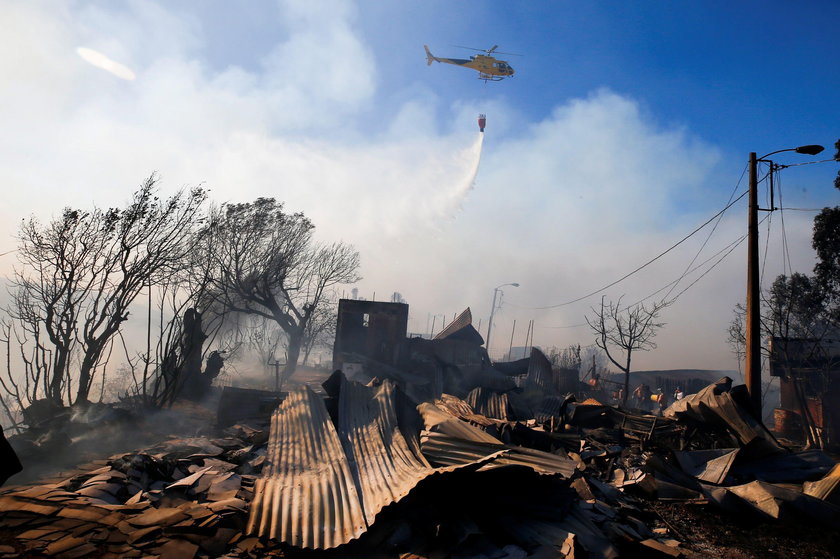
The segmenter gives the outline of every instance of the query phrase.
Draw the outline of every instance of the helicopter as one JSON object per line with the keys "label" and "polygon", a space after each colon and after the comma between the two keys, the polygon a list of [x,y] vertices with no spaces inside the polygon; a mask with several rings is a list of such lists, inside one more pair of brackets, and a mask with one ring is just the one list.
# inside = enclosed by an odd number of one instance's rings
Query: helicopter
{"label": "helicopter", "polygon": [[[499,81],[514,74],[514,69],[505,61],[496,59],[492,54],[497,52],[498,45],[495,45],[489,49],[474,49],[470,47],[458,47],[478,51],[482,53],[472,56],[468,59],[446,58],[435,57],[430,51],[428,46],[424,44],[427,60],[427,65],[431,65],[433,61],[455,65],[470,68],[479,72],[479,79],[486,81]],[[512,53],[503,53],[499,52],[496,54],[514,54]]]}

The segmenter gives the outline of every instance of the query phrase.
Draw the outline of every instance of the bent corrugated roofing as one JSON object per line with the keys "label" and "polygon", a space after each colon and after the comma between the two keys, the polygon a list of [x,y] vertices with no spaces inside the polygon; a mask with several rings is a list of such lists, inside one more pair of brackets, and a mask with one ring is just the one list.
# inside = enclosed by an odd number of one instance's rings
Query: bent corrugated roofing
{"label": "bent corrugated roofing", "polygon": [[[384,507],[403,498],[423,479],[430,475],[475,465],[524,465],[542,473],[571,475],[575,463],[559,456],[506,446],[490,435],[428,404],[420,404],[426,429],[441,430],[439,423],[446,423],[443,433],[426,434],[422,454],[418,435],[424,423],[414,406],[400,399],[401,394],[390,380],[372,388],[348,381],[341,375],[331,386],[329,392],[337,398],[337,428],[328,412],[324,400],[305,386],[292,392],[273,415],[264,478],[257,480],[248,527],[248,533],[280,541],[296,547],[319,549],[336,547],[357,538],[373,524],[376,516]],[[434,455],[436,467],[431,466],[424,455],[427,449]],[[441,443],[438,451],[428,444],[431,438]],[[442,459],[444,454],[450,454],[451,460]]]}
{"label": "bent corrugated roofing", "polygon": [[248,526],[248,532],[307,548],[331,548],[356,538],[367,528],[353,473],[322,399],[305,386],[292,392],[273,415],[266,463],[262,478],[257,481]]}

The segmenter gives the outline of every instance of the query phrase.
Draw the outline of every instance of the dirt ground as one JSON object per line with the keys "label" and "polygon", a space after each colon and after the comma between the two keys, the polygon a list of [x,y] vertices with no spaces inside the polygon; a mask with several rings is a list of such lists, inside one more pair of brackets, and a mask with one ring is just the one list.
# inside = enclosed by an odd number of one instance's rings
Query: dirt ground
{"label": "dirt ground", "polygon": [[714,557],[724,559],[823,559],[840,557],[840,527],[830,527],[792,518],[777,522],[763,521],[726,514],[711,506],[686,505],[655,502],[650,505],[666,522],[672,531],[678,532],[677,537],[684,542],[683,548],[696,553],[695,557]]}

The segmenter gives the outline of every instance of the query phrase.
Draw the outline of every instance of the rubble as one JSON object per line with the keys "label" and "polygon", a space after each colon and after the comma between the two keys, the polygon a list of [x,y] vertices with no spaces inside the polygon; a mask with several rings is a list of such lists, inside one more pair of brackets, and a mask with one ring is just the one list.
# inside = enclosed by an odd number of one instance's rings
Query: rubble
{"label": "rubble", "polygon": [[[738,388],[726,377],[673,404],[660,416],[556,392],[569,379],[555,375],[539,352],[517,366],[497,367],[483,357],[480,337],[464,313],[435,339],[403,343],[392,335],[402,329],[392,319],[406,314],[402,307],[377,306],[385,325],[387,347],[365,341],[357,315],[367,308],[356,303],[344,319],[356,333],[342,337],[342,355],[353,375],[337,371],[323,383],[323,394],[309,386],[293,387],[286,396],[231,390],[208,427],[131,452],[121,452],[45,479],[0,490],[0,557],[157,557],[181,559],[204,557],[377,557],[398,559],[583,557],[588,558],[725,556],[725,545],[737,547],[736,557],[775,557],[772,546],[794,550],[787,540],[775,543],[772,527],[762,532],[764,547],[750,546],[748,531],[738,545],[723,524],[794,527],[824,543],[800,545],[802,556],[829,557],[840,540],[835,527],[840,519],[840,465],[822,450],[789,450],[749,413]],[[281,401],[267,423],[266,408],[269,402]],[[241,415],[263,416],[225,427]],[[453,363],[456,348],[468,348]],[[368,346],[374,354],[354,353]]]}
{"label": "rubble", "polygon": [[143,557],[151,555],[175,558],[216,557],[232,549],[241,540],[254,485],[264,460],[265,448],[251,444],[247,437],[263,431],[252,426],[236,425],[224,438],[214,439],[203,437],[170,440],[140,452],[116,455],[89,463],[36,484],[4,488],[0,493],[0,557],[41,556],[65,558],[86,557]]}

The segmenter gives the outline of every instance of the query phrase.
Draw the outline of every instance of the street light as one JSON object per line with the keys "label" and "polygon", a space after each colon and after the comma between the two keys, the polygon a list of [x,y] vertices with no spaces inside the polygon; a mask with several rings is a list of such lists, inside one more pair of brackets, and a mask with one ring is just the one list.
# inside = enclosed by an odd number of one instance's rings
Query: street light
{"label": "street light", "polygon": [[773,163],[765,158],[778,153],[790,151],[810,155],[815,155],[823,151],[823,145],[807,145],[794,148],[776,150],[757,159],[755,151],[749,154],[749,191],[748,214],[748,251],[745,347],[745,379],[752,406],[758,420],[762,421],[761,372],[760,331],[760,309],[759,262],[758,235],[758,210],[772,211],[776,208],[763,209],[758,207],[757,180],[757,162],[762,161],[770,163],[773,173]]}
{"label": "street light", "polygon": [[493,320],[493,316],[496,309],[496,302],[498,293],[500,292],[502,287],[508,286],[519,287],[519,284],[514,282],[515,283],[509,283],[503,284],[494,288],[494,293],[488,327],[486,343],[486,347],[489,354],[490,344],[490,337],[492,330]]}

